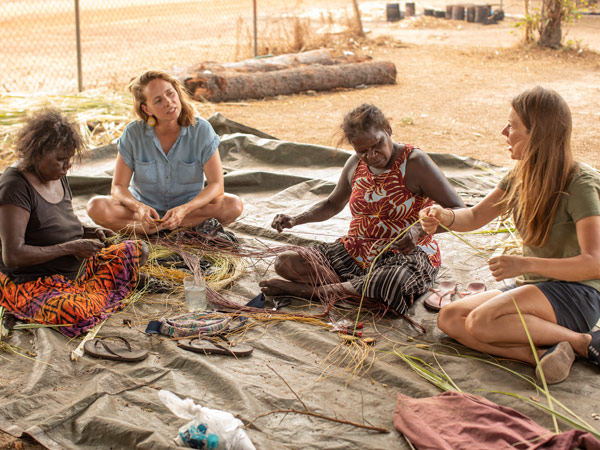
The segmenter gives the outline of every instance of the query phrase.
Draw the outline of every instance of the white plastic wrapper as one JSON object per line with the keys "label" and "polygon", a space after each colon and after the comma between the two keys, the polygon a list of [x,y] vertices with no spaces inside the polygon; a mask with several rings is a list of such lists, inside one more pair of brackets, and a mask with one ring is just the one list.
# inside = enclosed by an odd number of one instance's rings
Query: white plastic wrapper
{"label": "white plastic wrapper", "polygon": [[181,419],[190,421],[179,429],[180,433],[174,440],[179,446],[188,446],[181,438],[181,433],[184,433],[192,427],[196,427],[200,424],[205,426],[209,434],[213,434],[218,436],[218,441],[217,450],[255,450],[254,446],[243,428],[243,423],[229,412],[203,407],[194,403],[192,399],[188,398],[183,400],[171,392],[166,390],[161,390],[158,394],[160,399],[171,412]]}

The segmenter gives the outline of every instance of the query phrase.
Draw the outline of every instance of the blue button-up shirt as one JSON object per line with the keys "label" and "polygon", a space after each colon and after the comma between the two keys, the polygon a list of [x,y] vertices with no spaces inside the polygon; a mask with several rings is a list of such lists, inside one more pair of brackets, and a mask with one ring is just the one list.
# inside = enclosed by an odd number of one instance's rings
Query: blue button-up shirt
{"label": "blue button-up shirt", "polygon": [[132,169],[133,173],[129,188],[134,198],[154,208],[161,216],[170,209],[188,202],[204,188],[204,176],[203,167],[217,149],[220,141],[210,124],[204,119],[196,118],[193,125],[181,128],[178,138],[166,155],[153,128],[142,121],[136,121],[128,124],[118,142],[118,150],[125,163]]}

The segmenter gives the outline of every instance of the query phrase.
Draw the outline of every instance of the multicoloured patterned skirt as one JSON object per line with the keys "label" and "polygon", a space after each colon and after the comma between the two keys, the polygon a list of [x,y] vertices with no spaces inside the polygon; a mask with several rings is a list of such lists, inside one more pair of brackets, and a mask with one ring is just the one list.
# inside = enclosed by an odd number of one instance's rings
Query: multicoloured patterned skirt
{"label": "multicoloured patterned skirt", "polygon": [[111,314],[123,308],[123,300],[129,296],[137,285],[142,249],[142,241],[128,240],[104,249],[93,257],[88,259],[85,265],[85,272],[75,280],[68,279],[61,275],[51,275],[20,284],[15,284],[0,271],[0,306],[4,307],[19,319],[31,323],[62,325],[58,329],[67,336],[77,336],[104,320]]}

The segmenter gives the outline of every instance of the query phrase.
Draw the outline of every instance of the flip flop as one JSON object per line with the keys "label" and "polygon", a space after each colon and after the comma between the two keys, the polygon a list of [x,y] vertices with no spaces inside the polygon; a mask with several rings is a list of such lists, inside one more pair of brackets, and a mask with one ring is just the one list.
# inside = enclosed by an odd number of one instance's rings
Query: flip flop
{"label": "flip flop", "polygon": [[[148,350],[133,350],[131,346],[127,340],[119,336],[107,336],[87,341],[84,345],[84,350],[86,354],[97,358],[120,361],[127,362],[135,362],[143,360],[147,358],[148,354]],[[111,340],[117,342],[110,342]]]}
{"label": "flip flop", "polygon": [[224,340],[222,343],[218,343],[211,339],[197,337],[187,340],[177,342],[177,346],[186,350],[198,353],[211,354],[219,354],[238,357],[243,357],[248,356],[253,352],[253,348],[251,346],[242,344],[233,345]]}
{"label": "flip flop", "polygon": [[466,291],[459,292],[460,297],[466,297],[466,296],[478,294],[486,291],[486,287],[484,283],[480,282],[472,282],[467,285]]}
{"label": "flip flop", "polygon": [[452,281],[441,281],[439,284],[437,289],[432,288],[429,290],[433,293],[427,297],[424,302],[424,306],[428,309],[432,311],[437,312],[443,307],[448,304],[452,302],[452,295],[456,293],[456,282]]}

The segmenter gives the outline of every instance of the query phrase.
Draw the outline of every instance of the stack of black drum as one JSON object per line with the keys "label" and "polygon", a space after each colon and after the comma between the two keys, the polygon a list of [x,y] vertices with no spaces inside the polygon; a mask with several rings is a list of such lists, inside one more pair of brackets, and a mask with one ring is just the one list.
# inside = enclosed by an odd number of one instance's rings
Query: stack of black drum
{"label": "stack of black drum", "polygon": [[[490,4],[460,4],[456,5],[447,5],[445,10],[436,10],[432,8],[424,8],[422,13],[426,16],[432,16],[437,18],[441,18],[487,24],[493,23],[504,18],[504,14],[501,10],[493,12]],[[404,11],[401,11],[399,3],[387,3],[386,8],[386,15],[387,21],[392,22],[408,17],[415,16],[415,3],[411,2],[406,2]]]}

